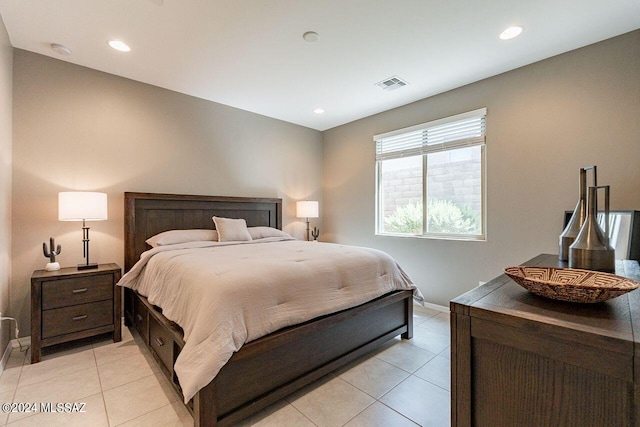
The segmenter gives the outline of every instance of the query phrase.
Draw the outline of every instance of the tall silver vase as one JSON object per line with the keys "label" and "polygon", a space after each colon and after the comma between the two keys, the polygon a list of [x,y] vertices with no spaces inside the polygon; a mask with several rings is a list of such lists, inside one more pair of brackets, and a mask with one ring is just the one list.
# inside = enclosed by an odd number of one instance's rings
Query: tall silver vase
{"label": "tall silver vase", "polygon": [[580,231],[585,221],[587,212],[586,207],[587,172],[587,170],[593,170],[593,185],[597,187],[597,167],[594,165],[588,167],[580,168],[579,173],[579,199],[572,215],[567,225],[559,237],[559,257],[560,261],[568,261],[569,257],[569,247],[574,242]]}
{"label": "tall silver vase", "polygon": [[[574,242],[569,248],[569,267],[615,273],[615,250],[609,245],[609,201],[610,197],[609,190],[609,186],[592,186],[588,188],[587,205],[587,215],[584,223],[579,233]],[[605,189],[605,231],[602,230],[597,221],[597,189]]]}

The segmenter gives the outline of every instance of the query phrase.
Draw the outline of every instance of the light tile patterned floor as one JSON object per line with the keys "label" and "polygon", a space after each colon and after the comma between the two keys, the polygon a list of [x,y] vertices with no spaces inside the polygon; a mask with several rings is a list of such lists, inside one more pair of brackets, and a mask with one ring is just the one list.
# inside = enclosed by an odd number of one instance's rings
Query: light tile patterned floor
{"label": "light tile patterned floor", "polygon": [[[244,421],[241,426],[328,426],[422,426],[445,427],[450,425],[450,383],[449,314],[421,308],[414,316],[414,339],[407,340],[394,339],[379,349],[332,373]],[[123,341],[115,344],[107,337],[89,339],[56,348],[55,352],[46,353],[41,363],[31,365],[29,351],[25,354],[14,349],[0,380],[0,402],[82,402],[86,404],[84,413],[65,414],[61,413],[0,413],[0,426],[92,426],[193,426],[193,420],[166,378],[161,374],[138,336],[123,327]]]}

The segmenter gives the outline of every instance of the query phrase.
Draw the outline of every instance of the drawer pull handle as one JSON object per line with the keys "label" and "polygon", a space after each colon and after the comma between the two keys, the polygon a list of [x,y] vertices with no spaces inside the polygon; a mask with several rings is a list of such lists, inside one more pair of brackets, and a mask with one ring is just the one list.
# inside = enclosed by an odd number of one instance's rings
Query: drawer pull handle
{"label": "drawer pull handle", "polygon": [[87,315],[81,315],[73,317],[73,319],[74,321],[78,321],[86,319],[89,316]]}
{"label": "drawer pull handle", "polygon": [[83,293],[88,291],[88,288],[83,288],[81,289],[76,289],[72,290],[73,295],[74,294],[78,294]]}
{"label": "drawer pull handle", "polygon": [[160,347],[164,346],[165,343],[164,342],[161,338],[157,337],[159,338],[155,338],[155,341],[159,348]]}

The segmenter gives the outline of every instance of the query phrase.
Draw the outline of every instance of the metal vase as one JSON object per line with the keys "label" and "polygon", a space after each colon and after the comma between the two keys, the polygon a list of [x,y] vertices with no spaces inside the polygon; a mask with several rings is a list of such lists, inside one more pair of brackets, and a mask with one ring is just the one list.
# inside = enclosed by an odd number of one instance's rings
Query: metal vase
{"label": "metal vase", "polygon": [[[615,273],[615,250],[609,245],[609,214],[610,186],[592,186],[588,188],[587,205],[587,215],[584,223],[579,233],[574,242],[569,248],[569,267],[572,268],[584,269]],[[597,189],[605,189],[605,230],[603,231],[599,225],[597,219]]]}
{"label": "metal vase", "polygon": [[587,171],[592,169],[593,173],[593,185],[597,187],[597,167],[595,165],[579,169],[579,199],[572,215],[564,230],[559,237],[559,261],[568,261],[569,257],[569,247],[574,242],[580,231],[585,221],[587,212],[586,205]]}

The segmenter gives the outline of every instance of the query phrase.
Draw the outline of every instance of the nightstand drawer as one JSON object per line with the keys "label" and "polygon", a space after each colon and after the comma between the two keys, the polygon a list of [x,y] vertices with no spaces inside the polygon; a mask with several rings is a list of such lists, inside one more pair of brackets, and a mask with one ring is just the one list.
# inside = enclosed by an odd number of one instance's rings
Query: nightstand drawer
{"label": "nightstand drawer", "polygon": [[173,371],[173,340],[169,332],[161,327],[157,321],[153,316],[149,316],[149,344],[155,352],[167,369],[171,372]]}
{"label": "nightstand drawer", "polygon": [[77,278],[73,278],[50,281],[46,281],[42,283],[42,309],[45,310],[105,300],[113,298],[113,278],[111,274],[104,274],[94,276]]}
{"label": "nightstand drawer", "polygon": [[108,325],[113,325],[113,300],[106,300],[98,302],[84,304],[44,311],[42,313],[42,337],[43,339]]}

